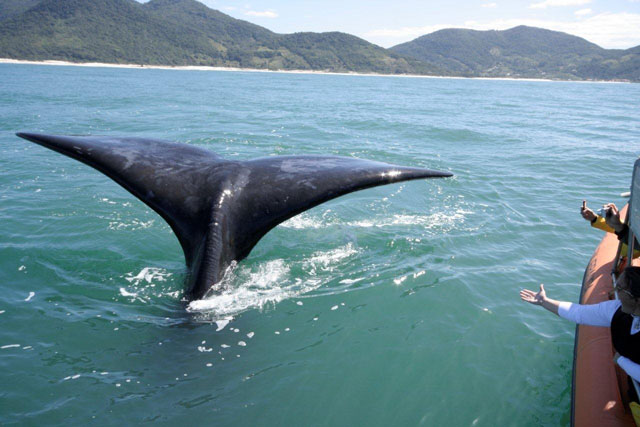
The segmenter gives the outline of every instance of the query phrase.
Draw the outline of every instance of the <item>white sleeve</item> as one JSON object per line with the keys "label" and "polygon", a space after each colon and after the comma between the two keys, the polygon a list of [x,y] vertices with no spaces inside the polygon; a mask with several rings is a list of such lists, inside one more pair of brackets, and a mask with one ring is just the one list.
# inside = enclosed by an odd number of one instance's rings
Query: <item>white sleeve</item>
{"label": "white sleeve", "polygon": [[637,381],[640,381],[640,365],[623,356],[620,356],[617,362],[620,367],[631,377]]}
{"label": "white sleeve", "polygon": [[558,315],[561,317],[579,324],[594,326],[610,326],[612,318],[620,305],[620,300],[611,300],[595,304],[584,305],[580,304],[575,304],[568,302],[561,302],[558,308]]}

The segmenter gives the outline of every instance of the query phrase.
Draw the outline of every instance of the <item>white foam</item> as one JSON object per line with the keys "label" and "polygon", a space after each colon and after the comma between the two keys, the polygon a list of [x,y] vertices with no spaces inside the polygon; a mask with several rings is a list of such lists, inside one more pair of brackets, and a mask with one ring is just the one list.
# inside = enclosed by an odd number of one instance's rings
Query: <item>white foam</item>
{"label": "white foam", "polygon": [[[287,292],[278,286],[289,272],[289,268],[282,259],[277,259],[260,266],[256,272],[250,272],[243,282],[237,288],[223,283],[223,291],[218,295],[205,296],[205,298],[191,302],[188,307],[188,311],[201,312],[213,312],[217,316],[227,316],[238,313],[253,307],[261,308],[268,303],[278,302],[287,297]],[[242,271],[241,276],[247,276],[246,271]],[[228,277],[228,283],[234,277]]]}
{"label": "white foam", "polygon": [[240,346],[245,346],[247,345],[246,342],[242,341],[239,341],[238,344]]}
{"label": "white foam", "polygon": [[199,352],[212,352],[213,350],[213,348],[207,348],[204,346],[198,346],[197,348]]}
{"label": "white foam", "polygon": [[18,269],[18,271],[23,271],[27,268],[26,267],[25,265],[21,265]]}
{"label": "white foam", "polygon": [[136,274],[132,272],[126,274],[123,278],[131,284],[128,288],[120,287],[119,289],[120,295],[124,297],[131,298],[131,301],[139,301],[147,304],[153,297],[169,297],[177,299],[180,295],[180,291],[163,290],[163,286],[156,286],[166,281],[174,274],[161,268],[151,267],[144,267],[141,271]]}
{"label": "white foam", "polygon": [[[233,316],[248,309],[256,308],[261,309],[270,304],[275,304],[283,300],[296,297],[316,289],[323,284],[323,280],[317,277],[318,271],[326,271],[330,272],[342,262],[358,252],[352,243],[328,251],[318,251],[308,258],[298,262],[306,273],[304,279],[289,277],[292,264],[287,264],[281,258],[254,266],[239,266],[233,265],[228,268],[218,288],[219,293],[207,295],[201,300],[192,301],[188,307],[188,311],[201,313],[205,317],[214,317],[214,321],[218,322],[222,319]],[[302,301],[298,301],[297,305],[302,305]]]}
{"label": "white foam", "polygon": [[121,296],[130,297],[137,297],[137,293],[135,292],[129,292],[123,288],[121,287],[119,288]]}
{"label": "white foam", "polygon": [[337,305],[335,305],[331,307],[331,310],[334,311],[338,309],[340,307]]}
{"label": "white foam", "polygon": [[324,214],[322,218],[312,217],[309,213],[304,213],[294,217],[283,223],[280,226],[297,229],[314,229],[325,228],[335,226],[345,226],[367,228],[375,227],[406,226],[417,225],[425,229],[450,229],[459,223],[464,222],[465,216],[473,212],[458,208],[450,212],[438,212],[427,215],[412,214],[414,215],[402,214],[397,214],[390,217],[377,217],[345,222],[338,220],[325,218]]}
{"label": "white foam", "polygon": [[251,339],[255,334],[254,332],[249,332],[251,333],[246,334],[247,337]]}
{"label": "white foam", "polygon": [[0,349],[16,348],[21,346],[19,345],[21,344],[9,344],[7,345],[1,346]]}
{"label": "white foam", "polygon": [[142,281],[146,281],[147,283],[151,283],[155,281],[166,281],[168,277],[172,276],[172,273],[169,273],[164,270],[160,268],[152,267],[145,267],[134,277],[130,272],[125,278],[128,282],[136,284]]}
{"label": "white foam", "polygon": [[334,270],[335,264],[337,264],[341,261],[359,252],[354,247],[351,242],[340,248],[326,252],[320,252],[316,253],[311,257],[305,261],[305,267],[310,270],[310,274],[315,274],[318,267],[322,270],[330,272]]}
{"label": "white foam", "polygon": [[281,227],[297,229],[314,229],[323,228],[327,226],[322,220],[314,218],[307,214],[304,213],[291,218],[279,225]]}
{"label": "white foam", "polygon": [[154,225],[155,220],[153,219],[146,221],[141,221],[137,219],[134,219],[129,222],[114,221],[110,221],[108,227],[109,230],[130,230],[132,231],[142,229],[147,229]]}
{"label": "white foam", "polygon": [[228,324],[230,322],[231,318],[227,318],[219,320],[218,320],[215,322],[217,326],[216,332],[219,331],[223,330]]}
{"label": "white foam", "polygon": [[427,229],[439,228],[437,229],[448,228],[462,221],[469,212],[465,211],[459,209],[451,213],[440,212],[429,215],[394,215],[389,218],[377,218],[351,222],[347,223],[347,225],[358,227],[377,227],[404,226],[418,225],[422,228]]}
{"label": "white foam", "polygon": [[340,284],[347,284],[347,285],[359,282],[365,279],[364,278],[363,276],[362,278],[352,279],[344,279],[339,281]]}
{"label": "white foam", "polygon": [[409,276],[402,276],[393,280],[395,285],[399,285],[404,282],[407,278]]}
{"label": "white foam", "polygon": [[131,302],[138,301],[142,302],[143,303],[147,303],[147,299],[144,298],[139,296],[137,292],[130,292],[125,289],[126,288],[120,287],[119,289],[120,295],[131,298]]}
{"label": "white foam", "polygon": [[29,295],[28,296],[24,301],[28,302],[29,301],[35,296],[35,292],[29,292]]}

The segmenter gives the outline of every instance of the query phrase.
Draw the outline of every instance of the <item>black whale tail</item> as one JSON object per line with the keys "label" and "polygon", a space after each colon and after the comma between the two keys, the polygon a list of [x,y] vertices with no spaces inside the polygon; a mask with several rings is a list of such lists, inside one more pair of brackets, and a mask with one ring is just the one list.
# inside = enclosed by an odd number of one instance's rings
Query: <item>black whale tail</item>
{"label": "black whale tail", "polygon": [[329,200],[354,191],[391,183],[423,178],[449,177],[450,173],[418,168],[405,167],[353,158],[330,156],[277,156],[239,162],[226,160],[203,148],[157,140],[138,138],[88,137],[54,136],[19,132],[17,135],[80,161],[104,173],[144,202],[165,219],[174,231],[182,246],[190,274],[186,294],[190,299],[202,298],[210,290],[215,291],[226,269],[232,262],[244,259],[259,240],[270,230],[282,222],[304,211]]}

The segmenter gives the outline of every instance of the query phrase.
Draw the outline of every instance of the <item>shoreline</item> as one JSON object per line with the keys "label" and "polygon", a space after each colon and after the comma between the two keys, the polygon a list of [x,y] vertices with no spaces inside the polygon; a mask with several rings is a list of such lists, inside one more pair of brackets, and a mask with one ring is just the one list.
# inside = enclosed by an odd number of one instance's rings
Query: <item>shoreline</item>
{"label": "shoreline", "polygon": [[298,74],[333,75],[349,76],[372,77],[428,78],[433,79],[464,79],[510,81],[545,82],[564,82],[587,83],[633,83],[628,81],[594,80],[568,80],[533,78],[495,77],[471,77],[449,76],[426,75],[406,74],[389,74],[369,73],[347,72],[337,72],[310,70],[276,70],[230,67],[200,66],[181,66],[159,65],[133,64],[120,64],[93,62],[79,63],[57,60],[47,60],[39,61],[4,58],[0,58],[0,64],[18,64],[37,65],[60,66],[73,66],[82,67],[105,68],[144,69],[152,69],[186,71],[213,71],[236,72],[273,73]]}

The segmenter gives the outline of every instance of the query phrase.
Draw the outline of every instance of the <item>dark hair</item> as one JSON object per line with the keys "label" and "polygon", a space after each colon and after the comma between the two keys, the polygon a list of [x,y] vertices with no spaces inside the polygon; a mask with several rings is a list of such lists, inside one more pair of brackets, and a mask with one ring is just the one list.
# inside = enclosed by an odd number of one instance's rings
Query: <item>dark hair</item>
{"label": "dark hair", "polygon": [[640,297],[640,267],[633,266],[625,268],[621,277],[624,277],[624,281],[626,284],[626,286],[630,292],[634,297]]}

